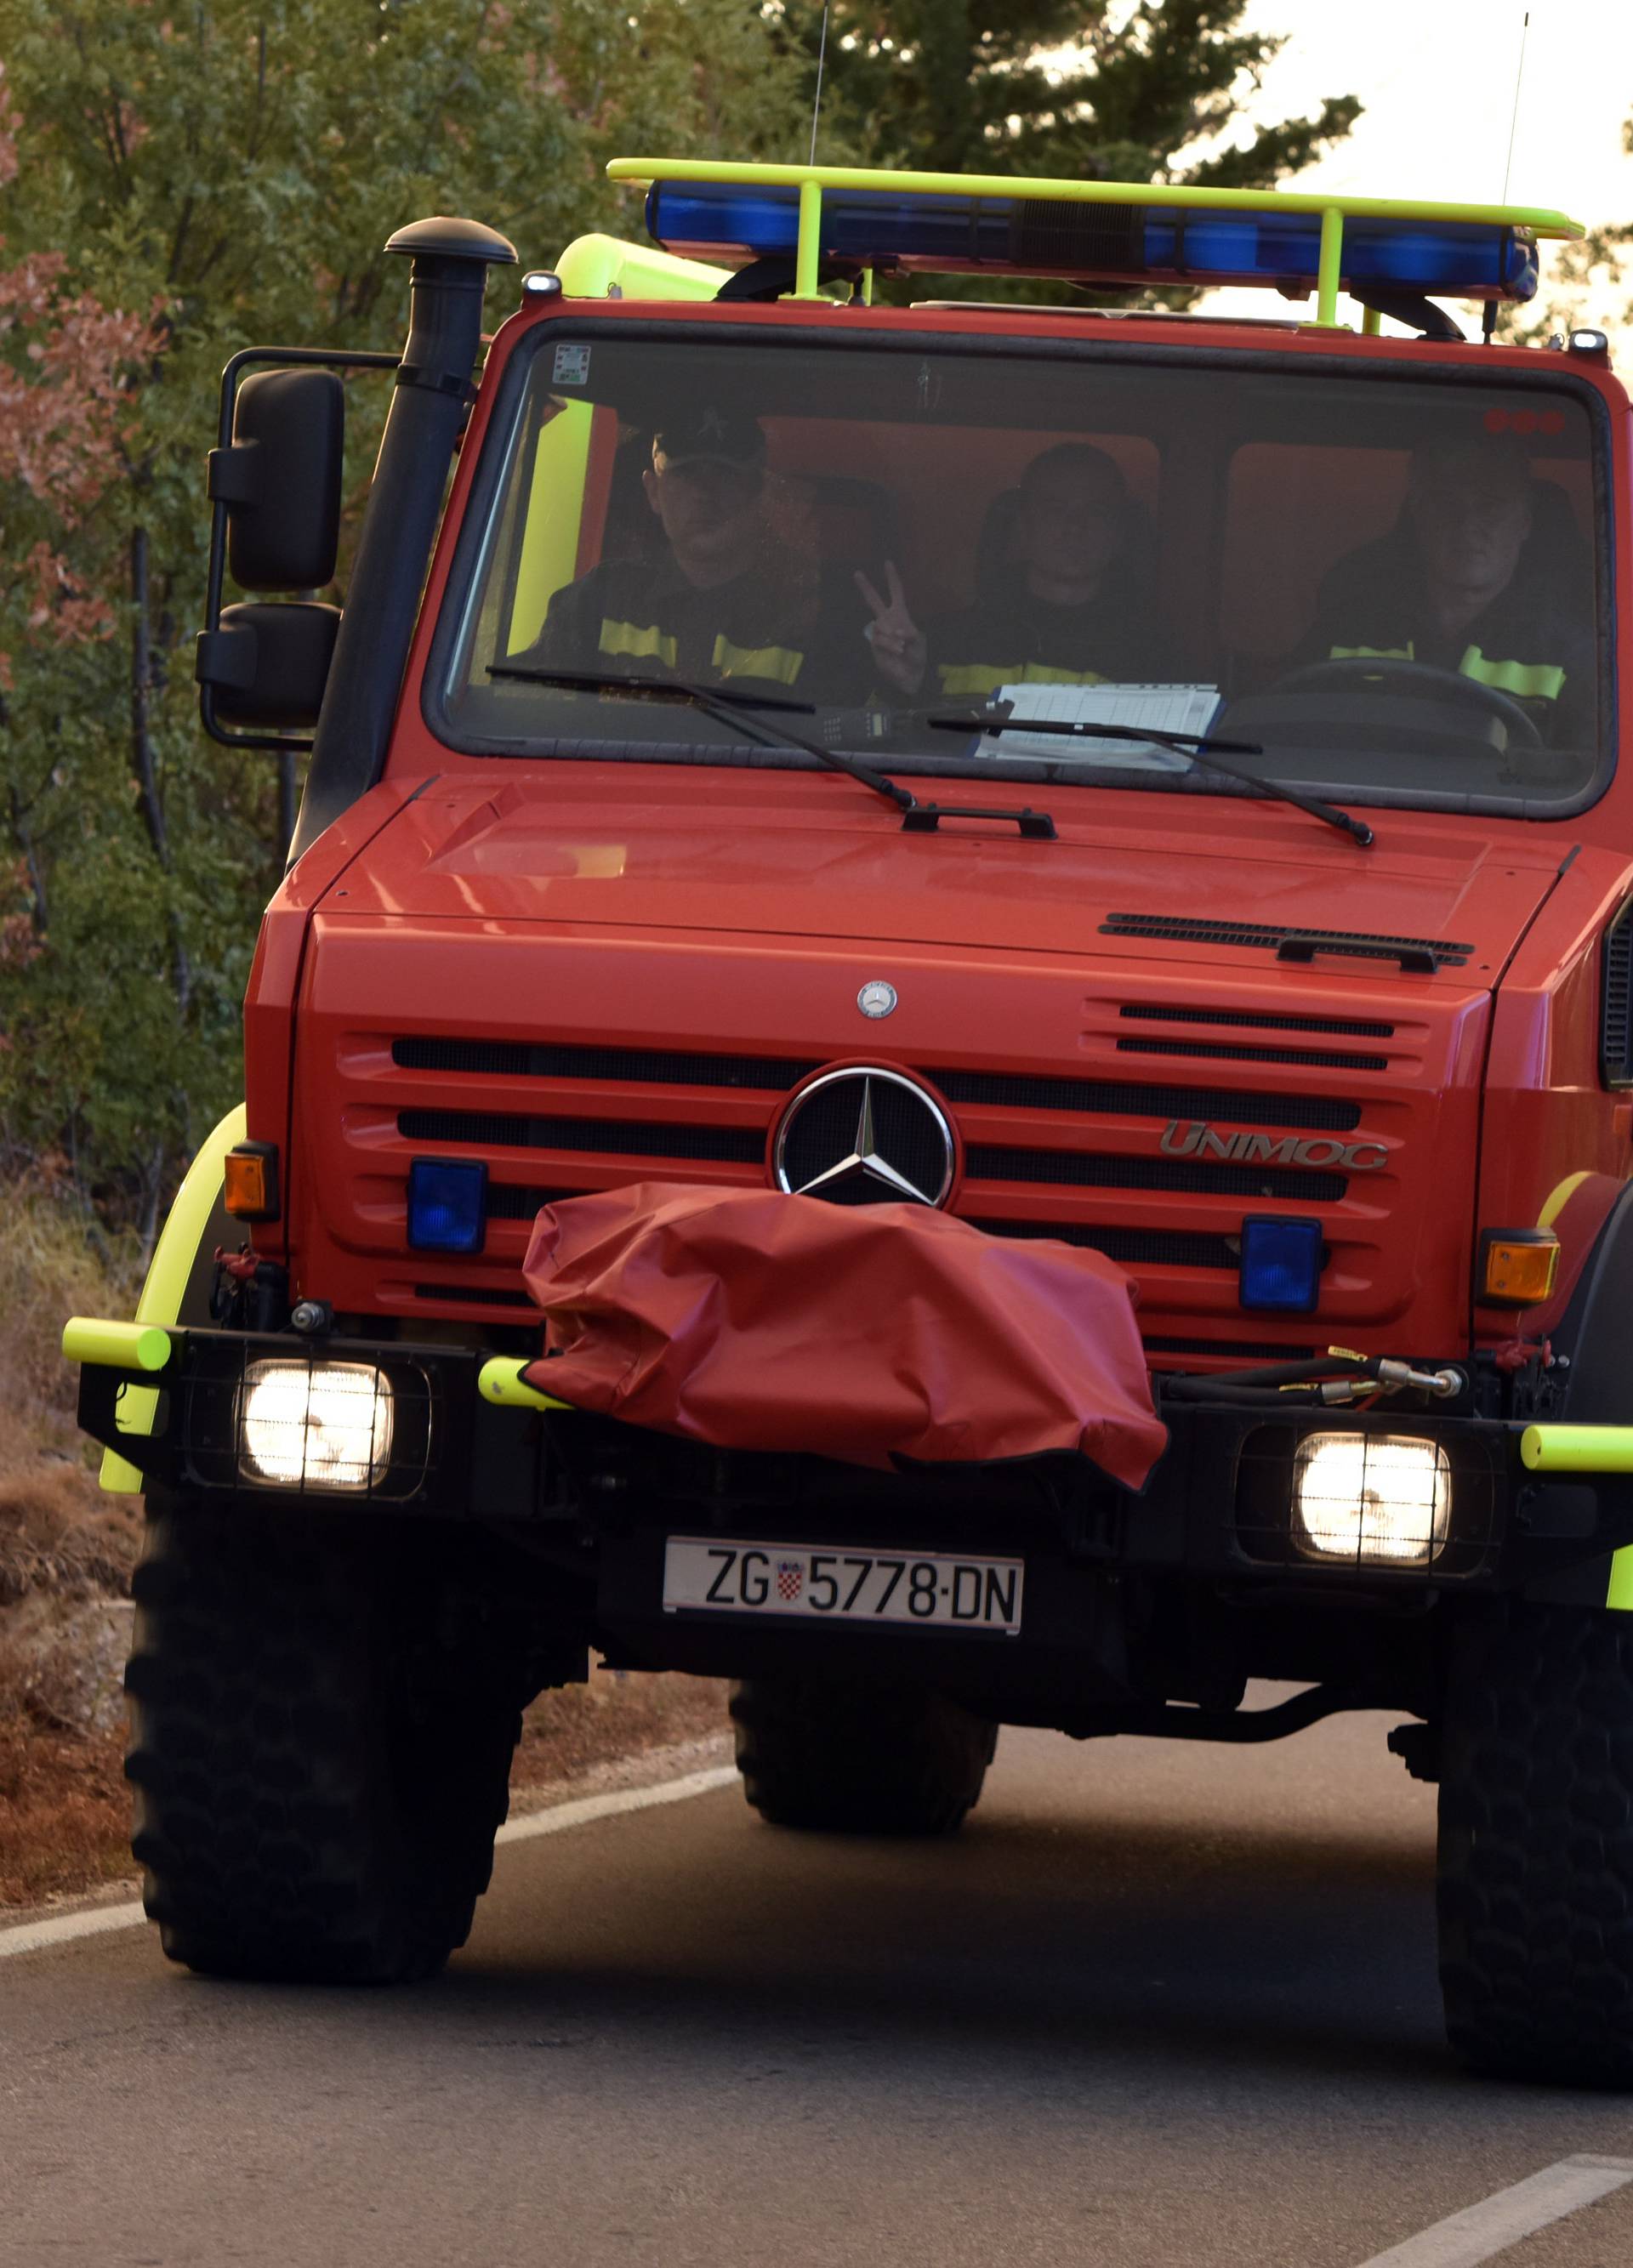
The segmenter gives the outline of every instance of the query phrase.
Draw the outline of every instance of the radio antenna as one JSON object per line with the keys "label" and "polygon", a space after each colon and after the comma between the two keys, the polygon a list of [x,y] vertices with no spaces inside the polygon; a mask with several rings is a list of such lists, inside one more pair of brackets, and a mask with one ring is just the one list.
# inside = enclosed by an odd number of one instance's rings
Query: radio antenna
{"label": "radio antenna", "polygon": [[814,166],[816,161],[817,133],[823,90],[826,43],[828,33],[831,0],[824,0],[812,120],[809,163]]}
{"label": "radio antenna", "polygon": [[1530,14],[1527,9],[1523,18],[1507,155],[1501,202],[1507,202],[1522,84]]}

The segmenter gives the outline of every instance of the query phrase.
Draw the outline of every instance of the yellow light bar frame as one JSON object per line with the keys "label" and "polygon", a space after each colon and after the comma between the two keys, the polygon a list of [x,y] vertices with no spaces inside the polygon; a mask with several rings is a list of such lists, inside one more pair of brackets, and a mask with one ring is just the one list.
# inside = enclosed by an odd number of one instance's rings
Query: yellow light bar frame
{"label": "yellow light bar frame", "polygon": [[1117,182],[815,166],[747,164],[684,158],[626,158],[610,161],[606,173],[614,181],[649,187],[665,180],[795,188],[799,198],[794,289],[789,296],[796,300],[823,300],[818,286],[822,197],[826,190],[886,188],[896,193],[987,198],[1037,197],[1052,201],[1116,203],[1243,213],[1312,213],[1320,215],[1316,327],[1337,328],[1344,225],[1350,217],[1502,226],[1528,232],[1534,238],[1577,241],[1585,235],[1584,225],[1551,209],[1341,196],[1310,191],[1208,188],[1183,184]]}

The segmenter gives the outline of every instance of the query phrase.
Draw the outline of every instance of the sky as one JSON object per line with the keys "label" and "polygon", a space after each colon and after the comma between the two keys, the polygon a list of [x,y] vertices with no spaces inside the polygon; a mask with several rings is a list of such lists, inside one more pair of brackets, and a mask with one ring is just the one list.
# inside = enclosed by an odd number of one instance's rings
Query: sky
{"label": "sky", "polygon": [[[1354,92],[1365,108],[1352,134],[1297,180],[1299,184],[1344,192],[1463,202],[1502,200],[1508,169],[1508,202],[1556,209],[1590,226],[1633,223],[1633,159],[1623,151],[1621,129],[1633,108],[1633,0],[1533,0],[1529,8],[1509,0],[1250,0],[1245,25],[1256,31],[1287,34],[1289,43],[1266,75],[1260,114],[1267,120],[1312,112],[1325,95]],[[1605,321],[1633,298],[1632,276],[1623,289],[1601,289],[1577,319]],[[1529,16],[1516,115],[1515,92],[1524,19]],[[1220,310],[1241,294],[1213,294]],[[1548,253],[1543,248],[1543,296],[1548,293]]]}

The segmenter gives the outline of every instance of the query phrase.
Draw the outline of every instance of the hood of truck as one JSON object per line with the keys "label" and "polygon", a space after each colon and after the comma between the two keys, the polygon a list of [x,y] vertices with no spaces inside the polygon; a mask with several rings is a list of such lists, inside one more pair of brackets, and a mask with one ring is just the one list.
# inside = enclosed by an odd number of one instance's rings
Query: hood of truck
{"label": "hood of truck", "polygon": [[[534,1215],[555,1197],[646,1180],[765,1188],[779,1123],[804,1079],[841,1063],[907,1072],[940,1096],[959,1147],[951,1210],[995,1235],[1060,1238],[1102,1250],[1129,1271],[1154,1361],[1347,1344],[1428,1359],[1467,1344],[1481,1085],[1495,985],[1554,880],[1561,846],[1496,842],[1473,823],[1385,814],[1371,851],[1296,811],[1231,800],[1051,792],[1061,840],[1029,841],[997,829],[913,837],[847,781],[708,774],[709,804],[692,799],[654,801],[650,773],[617,798],[571,778],[433,783],[366,843],[313,913],[297,1010],[290,1198],[299,1290],[346,1309],[486,1326],[533,1319],[520,1270]],[[1245,1216],[1319,1218],[1326,1252],[1315,1315],[1244,1311],[1237,1274]],[[465,1256],[410,1252],[405,1189],[413,1159],[479,1160],[487,1170],[481,1247]],[[1278,959],[1280,940],[1326,932],[1313,960]]]}
{"label": "hood of truck", "polygon": [[[994,821],[952,822],[936,835],[903,835],[898,818],[861,787],[838,778],[607,767],[587,785],[580,771],[474,783],[468,775],[431,784],[345,874],[347,909],[437,920],[536,923],[978,947],[1130,958],[1218,960],[1236,948],[1195,925],[1329,931],[1445,946],[1458,973],[1496,974],[1547,893],[1562,852],[1496,839],[1478,825],[1383,813],[1370,850],[1289,806],[1232,799],[1141,795],[1111,790],[1037,790],[1031,799],[1052,808],[1061,838],[1040,843]],[[1104,929],[1118,915],[1175,926],[1168,938]],[[979,804],[979,783],[918,792]]]}

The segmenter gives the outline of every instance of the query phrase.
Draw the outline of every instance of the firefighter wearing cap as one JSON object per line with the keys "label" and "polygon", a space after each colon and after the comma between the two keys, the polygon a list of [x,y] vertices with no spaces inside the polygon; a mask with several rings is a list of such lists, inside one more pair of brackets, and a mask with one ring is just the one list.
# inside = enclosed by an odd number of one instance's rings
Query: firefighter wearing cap
{"label": "firefighter wearing cap", "polygon": [[1401,519],[1388,535],[1339,561],[1322,585],[1316,623],[1300,654],[1301,660],[1408,659],[1458,673],[1509,695],[1531,714],[1544,739],[1563,746],[1588,741],[1593,732],[1595,672],[1591,579],[1563,495],[1533,481],[1525,451],[1508,436],[1486,436],[1420,450],[1413,458]]}
{"label": "firefighter wearing cap", "polygon": [[643,482],[647,501],[666,539],[660,558],[607,560],[553,596],[539,639],[526,659],[559,667],[613,674],[670,675],[689,681],[840,705],[864,699],[873,673],[865,610],[848,578],[816,560],[810,547],[778,530],[769,502],[764,433],[756,419],[728,410],[707,406],[676,416],[655,432]]}

